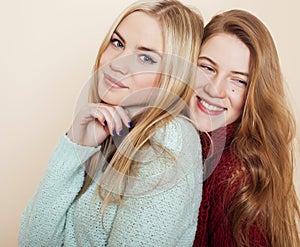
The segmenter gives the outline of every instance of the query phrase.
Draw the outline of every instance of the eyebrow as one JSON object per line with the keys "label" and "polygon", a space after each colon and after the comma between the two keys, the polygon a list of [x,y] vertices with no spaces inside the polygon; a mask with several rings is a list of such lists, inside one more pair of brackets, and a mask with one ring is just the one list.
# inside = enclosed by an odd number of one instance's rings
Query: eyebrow
{"label": "eyebrow", "polygon": [[[203,59],[207,60],[214,65],[217,66],[216,62],[215,62],[211,59],[209,57],[203,56],[201,56],[197,59],[200,60],[198,59]],[[234,74],[237,74],[242,75],[248,77],[249,77],[249,74],[245,72],[237,71],[230,71]]]}
{"label": "eyebrow", "polygon": [[201,56],[197,59],[200,60],[198,59],[203,59],[207,60],[214,65],[217,65],[213,60],[208,57],[204,56]]}
{"label": "eyebrow", "polygon": [[114,34],[116,34],[118,37],[119,35],[119,37],[124,44],[126,44],[125,40],[120,33],[116,30],[115,29]]}
{"label": "eyebrow", "polygon": [[146,51],[155,53],[162,58],[162,54],[156,50],[154,49],[142,46],[137,47],[137,49],[141,51]]}
{"label": "eyebrow", "polygon": [[[158,51],[152,48],[147,47],[143,46],[140,46],[136,48],[139,49],[137,50],[151,52],[155,53],[162,58],[162,54]],[[114,34],[115,34],[119,37],[124,44],[126,44],[126,41],[125,40],[120,33],[116,30],[115,29]]]}

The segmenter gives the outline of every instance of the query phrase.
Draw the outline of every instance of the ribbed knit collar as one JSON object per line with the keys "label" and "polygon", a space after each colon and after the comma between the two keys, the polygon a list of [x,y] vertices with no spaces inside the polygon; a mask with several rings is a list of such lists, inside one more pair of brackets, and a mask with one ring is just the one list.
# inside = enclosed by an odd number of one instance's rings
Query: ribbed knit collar
{"label": "ribbed knit collar", "polygon": [[[207,132],[207,133],[203,132],[200,134],[202,145],[202,152],[204,159],[208,156],[210,156],[219,152],[230,145],[234,136],[236,130],[240,122],[234,122],[224,127],[222,127],[218,129],[211,132]],[[210,144],[213,143],[213,145]]]}
{"label": "ribbed knit collar", "polygon": [[205,133],[204,132],[200,134],[202,146],[202,152],[203,160],[205,164],[205,170],[204,179],[206,179],[213,171],[219,162],[221,157],[224,150],[229,147],[234,137],[234,135],[240,122],[241,121],[236,121],[224,127],[222,127],[218,129],[211,132]]}

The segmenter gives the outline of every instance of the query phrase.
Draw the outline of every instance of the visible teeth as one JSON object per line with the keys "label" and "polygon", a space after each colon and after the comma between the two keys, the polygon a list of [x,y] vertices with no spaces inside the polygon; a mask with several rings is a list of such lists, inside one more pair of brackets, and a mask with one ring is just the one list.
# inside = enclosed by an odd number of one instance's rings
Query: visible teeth
{"label": "visible teeth", "polygon": [[223,108],[222,108],[208,104],[206,101],[202,100],[200,100],[200,102],[203,106],[209,110],[214,111],[221,111],[225,109]]}

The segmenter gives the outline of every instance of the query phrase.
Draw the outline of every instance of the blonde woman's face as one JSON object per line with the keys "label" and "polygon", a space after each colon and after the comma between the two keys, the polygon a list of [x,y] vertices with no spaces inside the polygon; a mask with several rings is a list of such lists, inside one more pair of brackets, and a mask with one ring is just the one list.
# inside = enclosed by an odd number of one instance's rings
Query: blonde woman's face
{"label": "blonde woman's face", "polygon": [[198,129],[202,131],[211,131],[227,125],[235,121],[241,116],[245,102],[248,81],[250,53],[248,47],[235,36],[223,33],[212,37],[205,42],[201,48],[198,64],[198,71],[195,92],[190,101],[190,114]]}
{"label": "blonde woman's face", "polygon": [[106,103],[114,105],[133,105],[143,103],[146,99],[142,92],[148,91],[146,89],[156,87],[159,76],[159,70],[161,62],[163,49],[163,38],[160,23],[153,17],[141,11],[137,11],[132,13],[122,20],[114,32],[108,45],[101,58],[100,63],[98,91],[100,98]]}

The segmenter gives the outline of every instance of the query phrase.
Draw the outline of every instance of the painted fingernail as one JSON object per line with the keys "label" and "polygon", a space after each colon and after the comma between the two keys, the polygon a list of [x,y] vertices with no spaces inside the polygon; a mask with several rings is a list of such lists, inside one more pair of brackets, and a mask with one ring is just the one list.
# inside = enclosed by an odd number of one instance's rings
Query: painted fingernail
{"label": "painted fingernail", "polygon": [[121,129],[119,132],[119,136],[122,136],[123,132]]}
{"label": "painted fingernail", "polygon": [[116,134],[116,132],[115,128],[112,132],[112,135],[115,136]]}
{"label": "painted fingernail", "polygon": [[105,119],[103,123],[104,125],[105,127],[107,125],[107,121]]}
{"label": "painted fingernail", "polygon": [[132,128],[133,126],[132,122],[131,121],[129,122],[128,123],[129,128]]}

